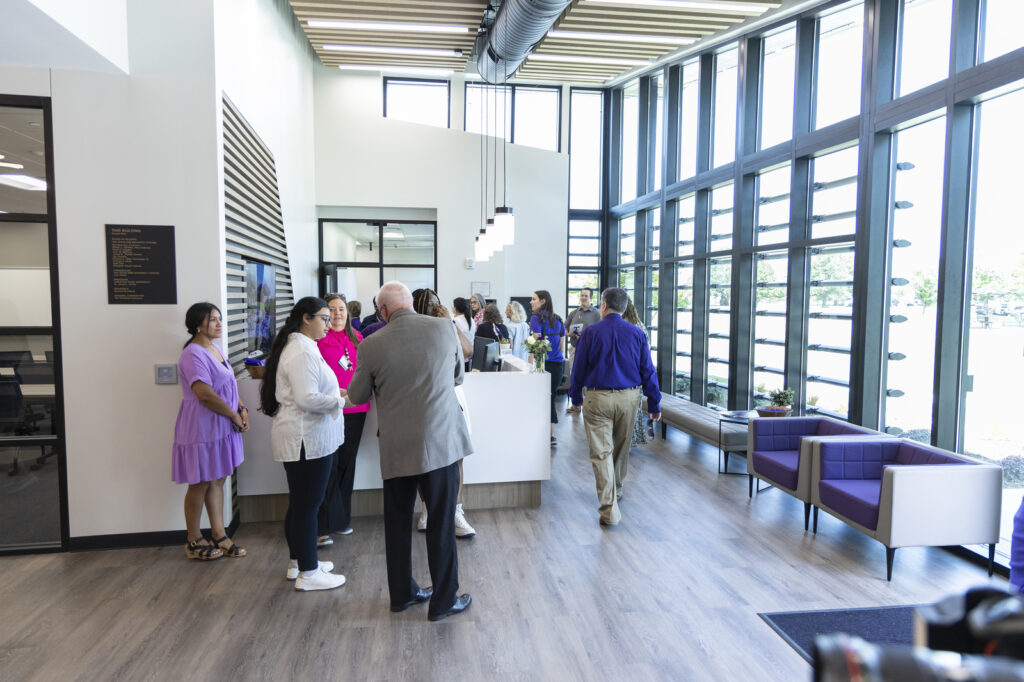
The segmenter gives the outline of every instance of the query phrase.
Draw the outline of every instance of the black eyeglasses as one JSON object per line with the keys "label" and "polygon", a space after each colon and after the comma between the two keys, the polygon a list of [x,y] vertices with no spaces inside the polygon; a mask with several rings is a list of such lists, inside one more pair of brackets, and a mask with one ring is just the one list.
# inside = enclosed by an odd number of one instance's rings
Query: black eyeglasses
{"label": "black eyeglasses", "polygon": [[321,319],[326,323],[330,324],[330,315],[326,314],[315,314],[317,315],[313,315],[313,317],[317,317]]}

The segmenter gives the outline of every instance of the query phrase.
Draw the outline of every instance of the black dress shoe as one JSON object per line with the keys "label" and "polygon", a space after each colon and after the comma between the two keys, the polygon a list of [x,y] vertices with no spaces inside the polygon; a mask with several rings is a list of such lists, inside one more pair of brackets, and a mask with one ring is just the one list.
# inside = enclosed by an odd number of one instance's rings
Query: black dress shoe
{"label": "black dress shoe", "polygon": [[419,588],[417,592],[413,595],[411,599],[404,604],[391,606],[391,611],[396,613],[401,612],[416,604],[422,603],[430,599],[433,593],[431,586],[426,588]]}
{"label": "black dress shoe", "polygon": [[431,621],[436,621],[441,620],[449,616],[458,614],[464,611],[470,606],[471,600],[471,595],[467,593],[457,597],[452,607],[445,611],[437,614],[429,614],[427,618]]}

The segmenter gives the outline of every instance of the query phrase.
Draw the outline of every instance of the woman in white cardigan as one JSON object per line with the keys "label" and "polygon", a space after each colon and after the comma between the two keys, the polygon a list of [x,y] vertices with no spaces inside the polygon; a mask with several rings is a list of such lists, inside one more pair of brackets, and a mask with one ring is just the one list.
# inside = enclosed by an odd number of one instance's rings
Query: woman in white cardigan
{"label": "woman in white cardigan", "polygon": [[330,319],[327,303],[318,297],[305,297],[296,302],[285,323],[274,339],[261,387],[261,410],[273,418],[271,442],[274,459],[283,463],[289,485],[289,505],[285,520],[285,532],[291,559],[285,577],[295,581],[295,589],[303,591],[333,589],[344,584],[345,576],[332,573],[333,563],[317,561],[317,512],[325,494],[333,454],[344,440],[344,422],[339,417],[344,406],[344,393],[339,387],[336,376],[320,355],[316,341],[325,335]]}

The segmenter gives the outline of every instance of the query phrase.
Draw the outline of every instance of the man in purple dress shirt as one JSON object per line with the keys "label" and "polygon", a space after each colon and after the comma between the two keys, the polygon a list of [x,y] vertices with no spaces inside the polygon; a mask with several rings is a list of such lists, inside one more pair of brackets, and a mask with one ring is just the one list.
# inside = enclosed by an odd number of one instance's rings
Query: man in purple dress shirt
{"label": "man in purple dress shirt", "polygon": [[660,420],[660,391],[646,336],[639,328],[623,320],[621,315],[627,307],[628,295],[622,288],[609,288],[602,292],[600,310],[602,320],[585,328],[577,344],[570,388],[570,398],[573,405],[581,405],[599,502],[600,524],[607,526],[617,524],[621,518],[618,502],[622,496],[622,484],[627,472],[630,443],[639,402],[641,389],[647,398],[647,411],[653,421]]}

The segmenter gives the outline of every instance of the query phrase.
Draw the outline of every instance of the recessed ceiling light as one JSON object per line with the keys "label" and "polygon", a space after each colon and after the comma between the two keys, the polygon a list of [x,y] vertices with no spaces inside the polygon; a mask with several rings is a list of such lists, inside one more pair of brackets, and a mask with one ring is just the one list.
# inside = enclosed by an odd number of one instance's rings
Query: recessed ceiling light
{"label": "recessed ceiling light", "polygon": [[44,191],[48,188],[46,181],[30,176],[18,174],[10,174],[8,175],[0,174],[0,184],[4,184],[19,189],[34,191]]}
{"label": "recessed ceiling light", "polygon": [[610,33],[601,33],[554,30],[547,32],[547,37],[559,39],[622,42],[653,44],[684,45],[696,42],[697,38],[650,35],[637,35]]}
{"label": "recessed ceiling light", "polygon": [[684,9],[710,11],[718,11],[748,14],[758,14],[774,7],[775,3],[771,4],[758,2],[721,2],[713,0],[585,0],[590,3],[629,5],[635,5],[663,9]]}
{"label": "recessed ceiling light", "polygon": [[385,23],[329,20],[308,20],[306,25],[312,28],[319,28],[349,30],[360,30],[390,32],[467,33],[471,30],[466,26],[430,24]]}
{"label": "recessed ceiling light", "polygon": [[398,231],[386,231],[382,234],[385,239],[400,240],[404,240],[405,236],[402,232]]}
{"label": "recessed ceiling light", "polygon": [[365,71],[399,73],[404,73],[424,75],[446,76],[453,74],[453,69],[437,68],[420,67],[397,65],[356,65],[342,64],[337,67],[342,70]]}
{"label": "recessed ceiling light", "polygon": [[323,44],[322,48],[329,51],[375,53],[407,55],[462,57],[462,50],[457,49],[420,48],[377,46]]}
{"label": "recessed ceiling light", "polygon": [[[0,167],[7,168],[18,169],[22,169],[25,167],[21,164],[8,162],[0,162]],[[4,158],[1,155],[0,158]]]}
{"label": "recessed ceiling light", "polygon": [[608,79],[604,76],[565,74],[537,73],[531,72],[527,74],[521,74],[517,73],[516,78],[524,81],[535,80],[562,81],[587,81],[602,82]]}
{"label": "recessed ceiling light", "polygon": [[547,54],[539,54],[535,53],[528,55],[528,59],[540,61],[550,61],[572,63],[599,64],[627,66],[641,66],[650,64],[650,60],[612,57],[603,57],[579,55]]}

